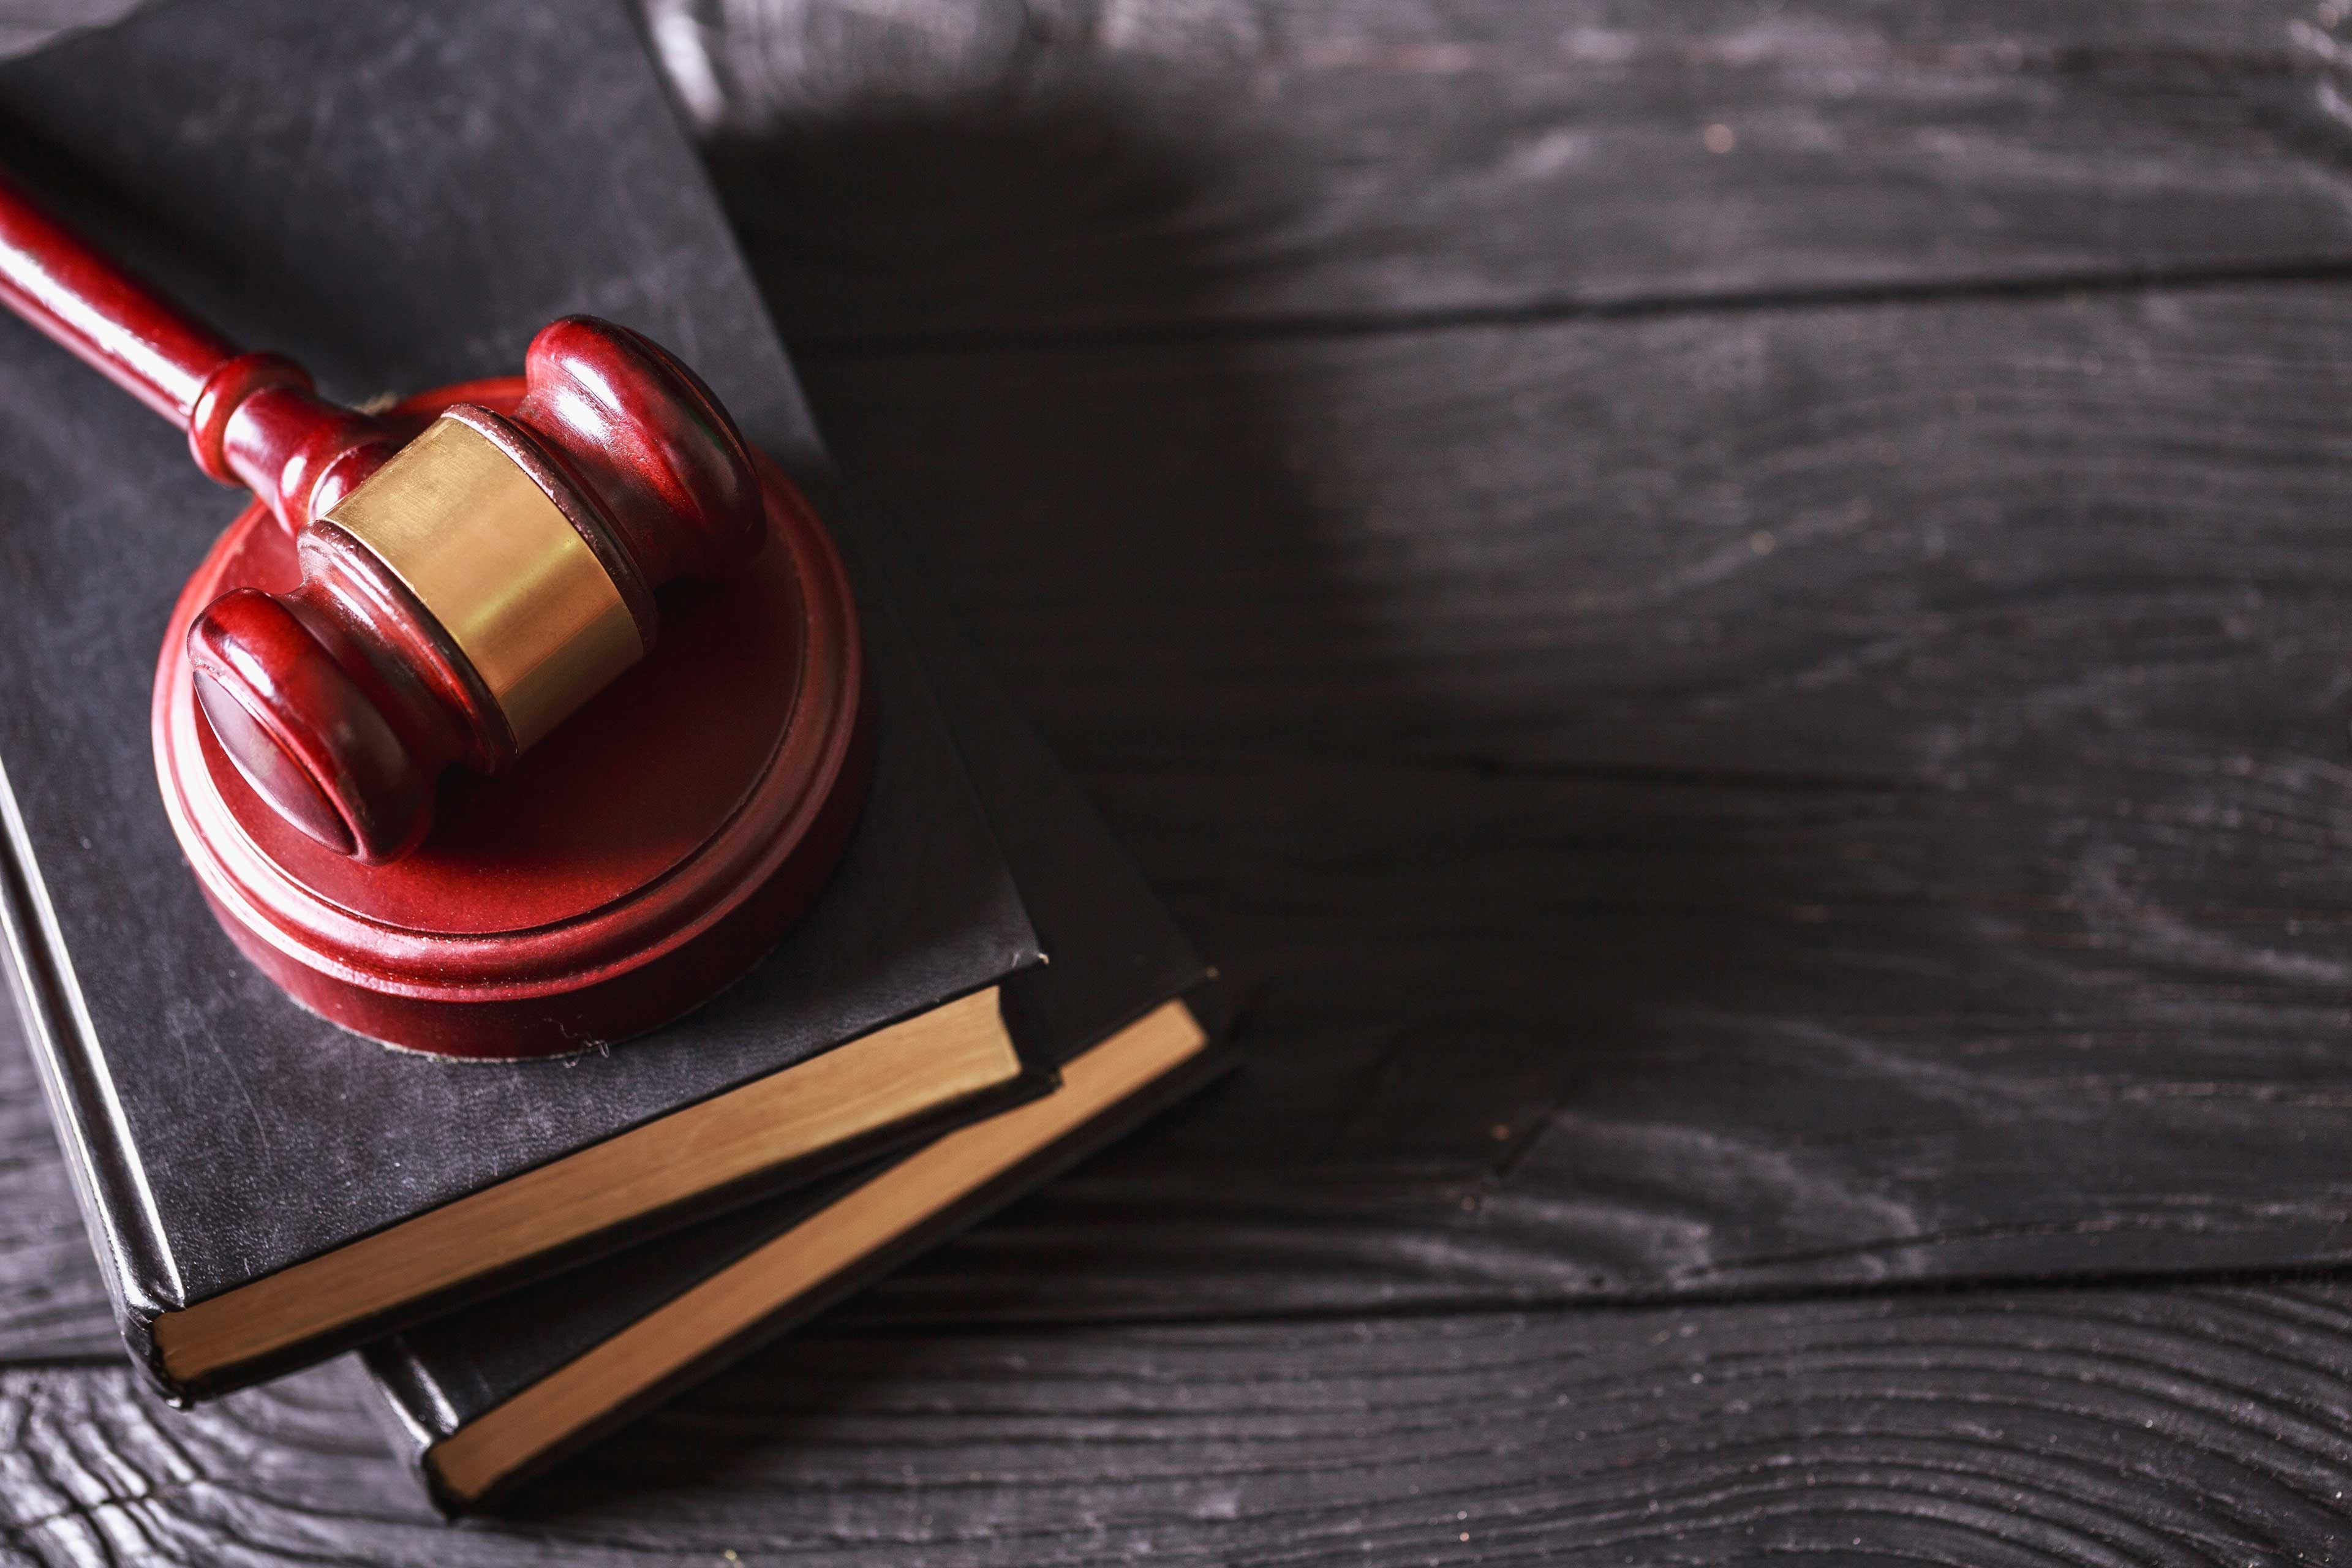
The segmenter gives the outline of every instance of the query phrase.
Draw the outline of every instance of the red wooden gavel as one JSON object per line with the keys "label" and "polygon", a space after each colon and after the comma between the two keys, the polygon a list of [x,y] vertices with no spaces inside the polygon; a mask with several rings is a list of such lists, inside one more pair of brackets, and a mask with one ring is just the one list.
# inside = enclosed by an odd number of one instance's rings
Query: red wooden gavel
{"label": "red wooden gavel", "polygon": [[0,177],[0,300],[185,430],[197,467],[220,483],[247,486],[295,538],[302,581],[284,594],[238,588],[215,600],[192,623],[187,639],[197,699],[218,742],[256,792],[312,839],[366,862],[392,859],[415,846],[431,827],[438,776],[452,763],[496,773],[652,647],[659,619],[653,591],[677,577],[719,578],[751,556],[765,534],[763,502],[749,454],[729,415],[697,376],[659,346],[624,327],[585,317],[563,318],[538,332],[526,354],[526,395],[508,416],[461,402],[416,434],[319,397],[301,367],[278,354],[243,352],[102,257]]}

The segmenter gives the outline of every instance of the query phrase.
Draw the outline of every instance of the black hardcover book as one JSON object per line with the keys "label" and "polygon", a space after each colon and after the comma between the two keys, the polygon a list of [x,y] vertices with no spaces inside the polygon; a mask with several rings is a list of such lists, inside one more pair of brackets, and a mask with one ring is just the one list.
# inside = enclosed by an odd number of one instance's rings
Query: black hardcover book
{"label": "black hardcover book", "polygon": [[[0,756],[6,769],[0,900],[28,1030],[131,1352],[175,1400],[204,1397],[329,1354],[434,1311],[824,1173],[1044,1087],[1022,1064],[996,1003],[1002,983],[1036,960],[1037,940],[915,658],[883,595],[872,544],[835,505],[826,513],[860,593],[876,704],[874,785],[845,860],[814,909],[752,974],[684,1022],[606,1052],[530,1064],[464,1064],[394,1052],[319,1022],[243,963],[210,915],[169,831],[150,755],[147,708],[162,626],[182,581],[242,503],[196,474],[179,433],[14,318],[0,319]],[[245,342],[294,353],[342,399],[513,372],[539,325],[587,310],[640,329],[697,367],[757,446],[821,481],[822,457],[788,364],[627,12],[603,0],[420,0],[350,8],[290,0],[165,5],[0,68],[0,159],[96,240]],[[643,1200],[643,1184],[601,1182],[605,1208],[584,1208],[566,1162],[642,1158],[682,1125],[824,1093],[814,1114],[765,1117],[708,1186]],[[528,1236],[486,1243],[479,1217],[521,1191],[535,1194]],[[430,1234],[434,1264],[331,1270]]]}
{"label": "black hardcover book", "polygon": [[479,1509],[605,1431],[777,1336],[1099,1147],[1231,1064],[1205,1013],[1207,973],[1076,788],[935,614],[919,617],[924,659],[1050,958],[1006,984],[1007,1011],[1024,1044],[1064,1067],[1059,1089],[843,1176],[730,1213],[622,1255],[420,1325],[369,1348],[363,1361],[383,1399],[394,1445],[438,1505],[451,1512]]}

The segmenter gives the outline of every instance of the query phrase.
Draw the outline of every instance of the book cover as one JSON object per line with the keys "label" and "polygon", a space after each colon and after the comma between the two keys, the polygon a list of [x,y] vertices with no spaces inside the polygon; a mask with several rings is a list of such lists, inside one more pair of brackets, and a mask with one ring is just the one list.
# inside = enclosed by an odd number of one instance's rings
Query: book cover
{"label": "book cover", "polygon": [[1048,953],[1048,963],[1007,983],[1008,1012],[1025,1045],[1065,1068],[1058,1090],[817,1185],[786,1194],[389,1337],[363,1352],[396,1448],[438,1505],[452,1512],[478,1510],[625,1420],[772,1340],[1102,1146],[1231,1065],[1231,1052],[1218,1042],[1207,972],[1055,759],[967,653],[934,605],[917,618],[924,660]]}
{"label": "book cover", "polygon": [[[0,757],[5,774],[7,931],[35,1047],[132,1355],[177,1399],[205,1396],[325,1355],[410,1318],[875,1150],[879,1127],[597,1236],[578,1236],[363,1316],[318,1324],[233,1365],[173,1366],[158,1324],[539,1169],[994,986],[1035,960],[1036,937],[889,604],[871,544],[828,495],[826,517],[859,590],[876,694],[874,787],[844,862],[814,908],[754,973],[680,1024],[604,1053],[528,1064],[456,1064],[391,1052],[302,1013],[233,952],[177,853],[158,797],[144,720],[161,628],[181,581],[242,503],[196,474],[177,432],[16,320],[0,324]],[[630,18],[619,5],[422,0],[346,9],[281,0],[166,4],[0,68],[0,140],[12,169],[95,240],[242,341],[291,353],[346,400],[512,371],[540,324],[585,310],[643,331],[698,369],[755,444],[800,474],[821,458],[790,369]],[[1025,1083],[1012,1062],[951,1088],[966,1114]]]}

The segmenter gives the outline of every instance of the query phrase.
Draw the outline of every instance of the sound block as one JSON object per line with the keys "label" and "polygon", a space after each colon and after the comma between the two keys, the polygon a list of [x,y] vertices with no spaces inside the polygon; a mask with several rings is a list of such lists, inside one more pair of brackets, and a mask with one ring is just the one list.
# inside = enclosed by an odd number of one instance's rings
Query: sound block
{"label": "sound block", "polygon": [[[770,537],[741,574],[725,587],[687,586],[664,596],[663,637],[646,657],[496,779],[450,772],[434,832],[415,852],[373,867],[329,850],[290,826],[257,796],[218,744],[194,700],[185,643],[190,621],[218,595],[241,585],[282,592],[299,579],[291,538],[258,503],[224,532],[184,590],[167,628],[152,700],[153,742],[166,813],[212,909],[239,950],[299,1003],[345,1028],[395,1047],[455,1058],[509,1058],[572,1053],[644,1032],[687,1012],[742,974],[809,905],[837,861],[865,796],[868,759],[862,643],[850,585],[825,531],[782,471],[759,459]],[[523,394],[520,377],[443,388],[393,411],[421,425],[453,401],[508,410]]]}

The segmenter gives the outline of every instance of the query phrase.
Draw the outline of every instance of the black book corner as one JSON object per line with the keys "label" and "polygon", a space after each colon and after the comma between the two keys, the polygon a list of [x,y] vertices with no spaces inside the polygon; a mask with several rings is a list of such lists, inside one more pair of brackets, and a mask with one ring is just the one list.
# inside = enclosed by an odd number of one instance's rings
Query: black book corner
{"label": "black book corner", "polygon": [[[688,1202],[413,1288],[394,1278],[381,1299],[300,1311],[225,1360],[177,1364],[157,1325],[387,1234],[508,1180],[1006,982],[1037,959],[1036,935],[882,584],[881,554],[828,492],[824,514],[852,570],[868,634],[877,742],[874,786],[845,858],[812,910],[751,975],[679,1024],[603,1054],[499,1067],[421,1060],[343,1034],[295,1006],[240,959],[205,910],[159,805],[146,720],[160,627],[183,579],[239,504],[194,471],[180,437],[13,317],[0,328],[0,750],[9,787],[7,931],[37,1054],[131,1354],[176,1398],[204,1397],[306,1363],[440,1310],[1034,1094],[1051,1077],[1006,1055],[988,1087],[811,1148]],[[292,353],[346,399],[512,370],[541,322],[585,308],[637,328],[694,364],[755,444],[805,474],[821,453],[792,374],[629,17],[619,6],[435,2],[324,10],[299,0],[240,0],[228,5],[167,4],[0,68],[0,125],[27,182],[104,247],[241,339]]]}

